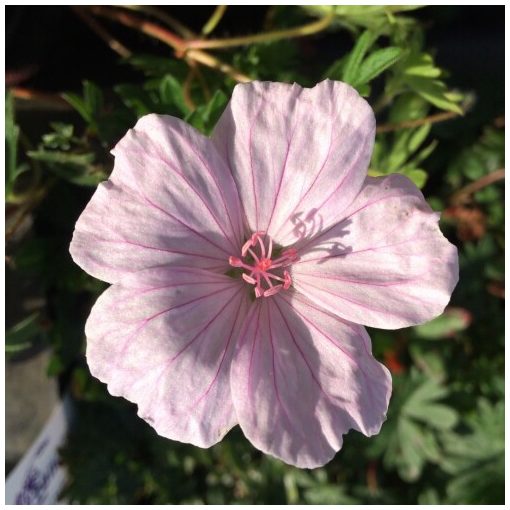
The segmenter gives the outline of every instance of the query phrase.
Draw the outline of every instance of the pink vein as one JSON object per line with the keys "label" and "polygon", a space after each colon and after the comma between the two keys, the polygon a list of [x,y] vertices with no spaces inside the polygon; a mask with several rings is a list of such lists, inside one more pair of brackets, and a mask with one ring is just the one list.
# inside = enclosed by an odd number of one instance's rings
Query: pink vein
{"label": "pink vein", "polygon": [[284,221],[280,223],[280,226],[276,232],[275,232],[273,237],[278,235],[281,231],[283,227],[287,225],[288,222],[292,215],[301,204],[310,191],[312,190],[328,161],[332,146],[333,140],[333,124],[332,124],[328,149],[326,156],[318,172],[315,177],[312,181],[307,190],[301,197],[298,201],[294,208],[290,212]]}
{"label": "pink vein", "polygon": [[295,336],[292,331],[285,316],[281,310],[279,304],[278,306],[277,300],[273,300],[285,324],[295,346],[298,350],[303,360],[307,366],[311,376],[318,386],[322,392],[326,397],[331,398],[324,390],[320,382],[316,377],[311,367],[309,362],[296,340]]}
{"label": "pink vein", "polygon": [[145,245],[131,241],[125,240],[110,240],[97,237],[92,234],[91,237],[96,241],[115,244],[126,244],[135,246],[146,249],[169,253],[173,253],[191,256],[201,258],[216,260],[224,260],[219,257],[210,256],[196,253],[177,250],[173,250]]}
{"label": "pink vein", "polygon": [[278,403],[291,429],[298,433],[301,437],[305,439],[302,431],[296,428],[291,420],[287,410],[280,397],[276,376],[277,370],[276,371],[277,360],[275,352],[272,333],[270,308],[268,306],[268,321],[269,337],[272,355],[273,382],[273,384]]}
{"label": "pink vein", "polygon": [[252,179],[252,186],[254,198],[255,211],[256,217],[256,230],[259,231],[259,215],[258,200],[257,191],[253,166],[252,142],[253,134],[253,130],[256,122],[262,110],[263,100],[261,100],[258,106],[258,109],[256,114],[250,125],[249,132],[249,148],[250,167]]}
{"label": "pink vein", "polygon": [[397,318],[401,320],[402,318],[401,316],[391,312],[384,310],[382,310],[367,306],[367,305],[357,301],[349,299],[344,296],[334,293],[329,290],[325,290],[310,283],[308,281],[303,285],[309,286],[318,290],[326,293],[343,300],[354,304],[366,310],[392,316]]}
{"label": "pink vein", "polygon": [[[344,355],[355,367],[360,369],[366,379],[370,379],[359,362],[349,353],[345,350],[331,337],[327,334],[313,322],[309,319],[302,313],[294,307],[293,307],[291,303],[285,299],[289,307],[291,307],[300,317],[314,328],[320,335],[326,339]],[[319,312],[324,314],[324,312],[318,308],[314,307],[307,303],[303,303],[303,301],[299,300],[302,303],[306,306],[310,306]],[[368,351],[363,340],[364,351],[368,354]],[[340,321],[343,325],[350,326],[343,321]],[[357,331],[351,327],[350,329],[355,332]]]}
{"label": "pink vein", "polygon": [[[161,311],[143,320],[138,328],[137,327],[134,334],[138,333],[142,329],[146,327],[151,321],[158,317],[176,309],[181,308],[185,306],[196,302],[214,295],[217,295],[227,290],[231,290],[232,286],[231,285],[223,289],[218,290],[191,300],[171,307],[167,309]],[[122,348],[119,354],[121,356],[125,353],[131,343],[133,335],[130,335],[125,343]]]}
{"label": "pink vein", "polygon": [[291,134],[290,140],[288,140],[287,147],[278,185],[269,221],[267,226],[266,231],[269,231],[273,218],[277,203],[280,195],[282,183],[287,166],[290,149],[294,135],[297,123],[297,121]]}
{"label": "pink vein", "polygon": [[[190,409],[195,406],[204,398],[205,398],[212,388],[218,377],[224,362],[230,344],[234,333],[235,327],[237,325],[240,315],[239,313],[244,302],[241,300],[238,307],[237,311],[234,316],[235,318],[233,322],[231,330],[227,341],[225,346],[221,360],[215,375],[204,394],[190,406]],[[234,297],[238,295],[236,294]]]}
{"label": "pink vein", "polygon": [[[174,173],[180,177],[197,196],[201,201],[225,237],[232,245],[236,250],[237,248],[236,243],[232,239],[225,231],[221,223],[218,219],[216,215],[211,209],[207,201],[181,172],[177,168],[173,163],[167,160],[162,158],[158,155],[146,154],[146,157],[159,160],[165,166],[173,170]],[[129,151],[125,150],[125,152],[134,152],[136,155],[136,151]]]}
{"label": "pink vein", "polygon": [[[371,202],[367,202],[362,206],[348,215],[344,217],[338,222],[329,227],[323,231],[317,236],[311,239],[302,246],[301,250],[305,249],[308,246],[313,242],[317,242],[329,232],[359,212],[377,203],[387,200],[395,198],[401,199],[403,195],[389,195],[377,199]],[[412,217],[410,216],[406,219],[408,220]]]}
{"label": "pink vein", "polygon": [[394,281],[374,282],[376,281],[367,281],[352,279],[348,279],[325,273],[315,273],[317,272],[309,273],[303,273],[296,271],[292,271],[293,276],[294,274],[301,275],[307,277],[311,277],[330,280],[339,281],[347,283],[380,287],[388,287],[402,285],[414,282],[422,278],[423,275],[418,275],[412,278]]}
{"label": "pink vein", "polygon": [[302,258],[293,264],[293,266],[304,263],[311,262],[319,260],[323,260],[331,258],[352,256],[351,255],[364,252],[381,250],[413,242],[418,242],[427,239],[425,238],[416,237],[409,239],[390,244],[373,247],[366,248],[358,250],[320,257],[309,259]]}
{"label": "pink vein", "polygon": [[[258,313],[256,327],[255,331],[253,335],[253,340],[250,358],[248,374],[248,393],[251,394],[252,392],[252,369],[254,354],[259,327],[260,321],[261,307],[259,304]],[[255,317],[255,312],[252,316]]]}
{"label": "pink vein", "polygon": [[[199,152],[196,151],[194,147],[190,144],[189,140],[180,133],[179,134],[186,144],[191,150],[198,158],[202,164],[207,170],[209,174],[213,180],[221,196],[225,211],[227,214],[232,231],[233,233],[237,232],[233,225],[232,219],[230,215],[229,208],[226,202],[223,192],[222,188],[219,184],[214,174],[211,169],[203,159]],[[240,204],[237,202],[238,210],[240,210]],[[235,181],[234,184],[235,187]]]}
{"label": "pink vein", "polygon": [[222,251],[228,255],[230,254],[226,249],[220,246],[207,237],[197,231],[164,209],[155,204],[151,201],[144,195],[141,195],[142,197],[149,205],[165,214],[176,221],[189,230],[199,237],[200,237]]}

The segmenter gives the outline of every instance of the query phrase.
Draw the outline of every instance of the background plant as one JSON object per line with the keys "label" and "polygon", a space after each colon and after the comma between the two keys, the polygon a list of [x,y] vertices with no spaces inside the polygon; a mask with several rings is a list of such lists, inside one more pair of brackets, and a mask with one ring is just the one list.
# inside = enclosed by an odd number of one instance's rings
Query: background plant
{"label": "background plant", "polygon": [[[6,96],[6,148],[7,262],[9,269],[40,284],[46,303],[6,331],[7,354],[14,357],[35,342],[48,342],[53,352],[48,370],[75,399],[78,416],[62,455],[71,477],[64,495],[73,503],[312,503],[317,504],[502,503],[504,499],[503,262],[504,231],[503,222],[504,134],[503,103],[491,108],[478,108],[485,100],[476,90],[455,90],[455,78],[437,64],[433,49],[428,47],[422,12],[411,6],[328,6],[267,8],[263,26],[253,26],[253,35],[228,38],[222,31],[222,19],[232,7],[204,8],[210,15],[202,26],[190,28],[171,16],[173,11],[144,6],[121,7],[75,7],[73,12],[105,42],[104,50],[119,53],[119,65],[138,71],[138,80],[105,87],[84,78],[82,89],[43,99],[74,108],[73,122],[50,121],[40,138],[30,139],[17,121],[16,106],[25,98],[37,99],[37,93],[14,87]],[[170,114],[185,120],[209,135],[237,83],[254,79],[293,82],[309,87],[324,78],[347,81],[372,103],[378,119],[377,138],[369,174],[401,173],[412,179],[442,216],[442,231],[459,247],[461,277],[450,306],[441,317],[425,325],[396,331],[371,331],[374,352],[394,373],[394,393],[387,422],[378,437],[367,439],[352,431],[341,452],[326,467],[310,471],[294,469],[255,450],[236,427],[221,444],[206,451],[158,437],[126,401],[109,396],[104,386],[90,376],[84,358],[84,322],[93,303],[106,286],[75,267],[67,251],[75,222],[99,182],[107,178],[114,162],[108,151],[139,117],[152,112]],[[303,59],[303,51],[336,34],[349,40],[349,49],[331,58],[321,57],[311,64]],[[133,52],[122,37],[130,29],[158,51]],[[22,235],[27,219],[32,219],[31,236]]]}

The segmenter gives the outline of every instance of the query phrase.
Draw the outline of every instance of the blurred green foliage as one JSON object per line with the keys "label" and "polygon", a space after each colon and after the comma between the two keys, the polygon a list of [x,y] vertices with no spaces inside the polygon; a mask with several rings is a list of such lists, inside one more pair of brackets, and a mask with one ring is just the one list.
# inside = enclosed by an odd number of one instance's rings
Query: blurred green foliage
{"label": "blurred green foliage", "polygon": [[460,113],[470,91],[452,91],[445,82],[446,71],[438,67],[426,43],[425,30],[413,17],[414,6],[274,7],[272,29],[289,26],[290,20],[335,14],[329,32],[346,31],[352,35],[352,50],[304,72],[299,64],[299,46],[295,39],[261,42],[223,52],[222,58],[250,77],[310,85],[325,78],[347,81],[374,105],[379,124],[394,127],[378,134],[369,174],[402,173],[424,188],[432,207],[444,211],[442,225],[444,233],[459,247],[461,274],[451,305],[442,316],[427,324],[398,331],[371,331],[374,352],[394,373],[394,391],[387,420],[378,436],[369,439],[351,431],[341,452],[326,467],[309,471],[292,468],[255,450],[236,427],[222,442],[207,451],[158,437],[128,402],[109,396],[104,386],[90,376],[84,358],[84,323],[92,304],[107,285],[86,275],[72,263],[68,251],[74,224],[97,184],[108,177],[113,161],[107,152],[139,117],[153,111],[181,117],[205,134],[210,133],[231,95],[236,81],[219,71],[201,67],[199,78],[189,81],[189,68],[185,60],[148,54],[133,55],[122,62],[141,72],[139,83],[118,83],[111,91],[85,80],[82,90],[63,94],[82,119],[73,124],[52,122],[40,140],[21,145],[23,134],[15,119],[15,103],[8,93],[6,103],[6,202],[11,206],[14,225],[17,215],[33,214],[34,234],[18,242],[8,257],[15,272],[42,282],[48,302],[44,326],[34,313],[7,331],[7,351],[14,354],[29,346],[33,337],[43,334],[54,350],[48,374],[59,378],[75,399],[78,418],[61,455],[71,477],[64,496],[71,502],[93,504],[194,503],[319,504],[504,503],[503,277],[504,271],[503,189],[500,182],[481,186],[458,203],[451,198],[465,186],[479,182],[504,165],[504,133],[501,127],[472,122],[471,132],[455,145],[451,145],[462,119],[435,126],[426,116],[442,112]]}

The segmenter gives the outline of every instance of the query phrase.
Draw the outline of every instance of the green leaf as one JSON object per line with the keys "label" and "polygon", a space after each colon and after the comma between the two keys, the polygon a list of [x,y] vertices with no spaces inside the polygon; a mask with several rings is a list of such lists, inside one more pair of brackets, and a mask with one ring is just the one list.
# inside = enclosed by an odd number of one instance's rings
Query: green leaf
{"label": "green leaf", "polygon": [[504,499],[505,478],[504,474],[505,470],[504,462],[505,458],[505,413],[503,400],[493,404],[484,399],[480,399],[476,410],[472,417],[467,423],[469,428],[466,434],[445,433],[443,440],[446,452],[441,464],[442,469],[451,476],[447,486],[448,502],[455,504],[500,504]]}
{"label": "green leaf", "polygon": [[404,480],[408,481],[413,481],[418,478],[422,470],[425,460],[419,444],[421,437],[421,431],[418,426],[409,420],[399,419],[398,432],[400,437],[401,453],[401,458],[402,462],[399,466],[399,473]]}
{"label": "green leaf", "polygon": [[86,122],[96,129],[96,120],[103,108],[104,101],[102,92],[98,86],[89,81],[85,80],[83,83],[83,97],[73,93],[65,93],[62,95],[64,99],[74,107]]}
{"label": "green leaf", "polygon": [[327,70],[323,73],[322,78],[325,79],[339,80],[340,82],[343,78],[345,66],[349,57],[348,53],[341,58],[337,60],[327,68]]}
{"label": "green leaf", "polygon": [[141,87],[136,85],[128,84],[119,84],[114,87],[114,91],[119,95],[123,103],[130,109],[134,111],[135,115],[139,118],[147,114],[156,112],[159,110],[159,106],[155,101],[152,95]]}
{"label": "green leaf", "polygon": [[459,105],[448,98],[446,85],[442,81],[416,76],[410,76],[406,78],[406,83],[421,96],[432,104],[441,109],[454,112],[462,115],[463,112]]}
{"label": "green leaf", "polygon": [[353,86],[357,87],[366,84],[378,76],[398,61],[402,56],[404,52],[401,48],[395,47],[388,47],[376,51],[364,60],[359,69],[354,80]]}
{"label": "green leaf", "polygon": [[434,65],[433,59],[431,55],[424,53],[420,53],[412,56],[406,63],[407,64],[404,73],[410,76],[415,76],[429,78],[435,78],[439,77],[442,73],[440,69]]}
{"label": "green leaf", "polygon": [[305,491],[304,496],[306,503],[316,505],[345,505],[356,504],[358,501],[351,497],[345,494],[345,489],[337,485],[327,484],[325,485],[318,485]]}
{"label": "green leaf", "polygon": [[426,116],[430,108],[429,103],[420,96],[413,92],[409,92],[401,95],[396,99],[390,111],[388,122],[393,123],[399,123],[405,121],[422,119]]}
{"label": "green leaf", "polygon": [[6,149],[6,171],[5,175],[6,195],[8,196],[12,190],[17,175],[17,156],[19,132],[19,127],[15,124],[14,107],[14,100],[11,93],[6,94],[5,111],[5,127]]}
{"label": "green leaf", "polygon": [[46,134],[42,136],[43,145],[48,148],[53,149],[69,150],[71,146],[71,143],[74,139],[73,135],[74,133],[74,126],[70,124],[67,124],[56,122],[50,124],[53,130],[53,132]]}
{"label": "green leaf", "polygon": [[5,342],[6,354],[13,354],[18,353],[31,347],[33,339],[40,334],[41,330],[39,324],[40,315],[39,312],[35,312],[6,331]]}
{"label": "green leaf", "polygon": [[202,105],[188,115],[184,120],[189,123],[199,130],[208,135],[216,124],[224,109],[228,101],[227,97],[221,90],[217,90],[207,105]]}
{"label": "green leaf", "polygon": [[103,108],[103,94],[99,87],[93,83],[89,81],[85,80],[83,83],[84,95],[84,99],[88,108],[91,113],[93,117],[97,116]]}
{"label": "green leaf", "polygon": [[176,106],[183,115],[189,114],[190,110],[184,100],[183,86],[176,78],[171,75],[165,75],[161,81],[159,90],[162,103],[166,105],[171,105]]}
{"label": "green leaf", "polygon": [[436,401],[448,395],[448,390],[443,386],[431,379],[426,379],[411,395],[411,396],[406,402],[405,409],[408,406],[414,406],[418,407],[424,403]]}
{"label": "green leaf", "polygon": [[95,158],[94,153],[83,153],[85,154],[59,151],[49,151],[41,149],[36,151],[29,151],[27,154],[33,159],[46,163],[46,168],[54,174],[63,179],[74,184],[82,186],[95,186],[106,179],[108,176],[101,168],[93,165]]}
{"label": "green leaf", "polygon": [[342,81],[343,81],[352,85],[356,81],[361,63],[365,55],[377,38],[377,35],[371,31],[367,30],[359,37],[346,62],[343,72]]}
{"label": "green leaf", "polygon": [[170,74],[178,79],[178,80],[183,81],[188,73],[188,67],[184,61],[180,60],[175,60],[165,57],[147,54],[138,54],[125,59],[128,64],[141,71],[147,76],[156,77],[161,77],[165,75]]}
{"label": "green leaf", "polygon": [[425,140],[430,132],[431,128],[431,124],[424,124],[412,132],[409,139],[407,146],[407,150],[410,154],[415,152],[421,145]]}
{"label": "green leaf", "polygon": [[471,324],[471,314],[466,310],[462,308],[458,308],[450,307],[441,315],[435,319],[425,324],[417,326],[413,328],[415,334],[420,338],[431,340],[438,340],[454,336],[456,333],[465,329]]}
{"label": "green leaf", "polygon": [[86,102],[82,97],[76,94],[72,93],[65,93],[61,95],[81,116],[89,124],[92,120],[92,112],[90,111]]}
{"label": "green leaf", "polygon": [[445,405],[439,404],[426,404],[422,403],[418,404],[415,401],[414,405],[407,405],[405,411],[407,416],[414,418],[435,428],[441,430],[448,430],[454,427],[458,421],[458,413]]}
{"label": "green leaf", "polygon": [[35,151],[28,151],[27,155],[33,159],[36,160],[48,163],[55,163],[64,165],[69,164],[79,166],[89,166],[94,160],[94,154],[92,153],[79,154],[75,153],[59,151],[37,150]]}
{"label": "green leaf", "polygon": [[407,177],[420,189],[424,187],[428,179],[428,175],[426,171],[421,169],[405,169],[401,172]]}

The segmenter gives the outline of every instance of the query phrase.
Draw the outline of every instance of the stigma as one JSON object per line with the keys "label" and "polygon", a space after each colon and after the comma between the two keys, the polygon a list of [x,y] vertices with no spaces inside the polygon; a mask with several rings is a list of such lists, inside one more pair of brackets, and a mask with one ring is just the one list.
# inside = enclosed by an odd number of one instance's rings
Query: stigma
{"label": "stigma", "polygon": [[251,236],[244,244],[241,249],[241,257],[229,256],[229,264],[234,267],[245,269],[242,277],[246,282],[254,286],[255,295],[257,298],[273,296],[282,290],[288,290],[292,283],[292,279],[287,268],[298,259],[297,250],[293,248],[284,249],[273,261],[274,253],[272,240],[268,235],[263,232],[255,232]]}

